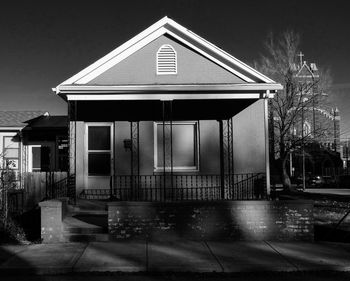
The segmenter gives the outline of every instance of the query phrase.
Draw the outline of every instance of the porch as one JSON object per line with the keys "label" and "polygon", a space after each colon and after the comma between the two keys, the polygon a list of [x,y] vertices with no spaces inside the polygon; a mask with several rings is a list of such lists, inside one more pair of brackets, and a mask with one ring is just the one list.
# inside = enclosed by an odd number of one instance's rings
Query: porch
{"label": "porch", "polygon": [[268,168],[268,153],[266,153],[267,124],[266,119],[267,114],[266,99],[259,99],[256,94],[253,99],[236,98],[220,100],[207,99],[163,101],[155,100],[117,101],[69,101],[70,163],[70,174],[75,176],[75,187],[69,192],[79,198],[88,199],[111,199],[125,201],[157,201],[164,202],[188,200],[259,200],[269,198],[269,176],[265,176]]}

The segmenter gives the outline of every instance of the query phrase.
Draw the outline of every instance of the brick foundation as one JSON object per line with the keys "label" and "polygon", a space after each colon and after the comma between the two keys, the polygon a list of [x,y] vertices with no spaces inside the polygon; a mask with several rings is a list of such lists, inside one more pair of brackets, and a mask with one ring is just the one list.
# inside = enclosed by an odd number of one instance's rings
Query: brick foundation
{"label": "brick foundation", "polygon": [[289,200],[281,201],[231,201],[197,202],[174,202],[170,203],[150,202],[112,202],[108,204],[108,218],[109,232],[114,239],[120,239],[142,237],[181,237],[198,240],[216,240],[220,239],[241,240],[279,240],[283,241],[298,240],[312,241],[314,232],[313,209],[313,201]]}

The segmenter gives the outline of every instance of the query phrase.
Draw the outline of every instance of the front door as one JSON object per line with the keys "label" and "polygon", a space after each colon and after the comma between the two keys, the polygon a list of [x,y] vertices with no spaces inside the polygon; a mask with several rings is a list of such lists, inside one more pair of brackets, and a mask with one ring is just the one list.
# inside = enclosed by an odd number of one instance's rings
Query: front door
{"label": "front door", "polygon": [[110,178],[112,174],[113,166],[113,136],[112,123],[86,123],[86,142],[85,165],[85,184],[86,188],[91,189],[105,189],[109,188]]}

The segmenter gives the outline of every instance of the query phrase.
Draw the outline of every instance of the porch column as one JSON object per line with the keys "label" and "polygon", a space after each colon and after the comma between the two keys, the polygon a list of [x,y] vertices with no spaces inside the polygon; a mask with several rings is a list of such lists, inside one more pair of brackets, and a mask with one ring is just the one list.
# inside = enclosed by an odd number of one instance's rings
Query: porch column
{"label": "porch column", "polygon": [[218,120],[219,124],[219,128],[220,146],[220,187],[221,185],[220,193],[221,199],[224,199],[225,197],[225,177],[224,156],[224,143],[223,126],[223,122],[222,120]]}
{"label": "porch column", "polygon": [[268,129],[269,113],[268,104],[270,91],[268,89],[264,98],[264,124],[265,144],[265,165],[266,181],[267,197],[270,197],[270,172],[269,153],[270,153],[269,148],[269,127]]}
{"label": "porch column", "polygon": [[75,202],[77,194],[76,193],[76,153],[77,145],[76,141],[77,133],[77,101],[68,101],[68,134],[69,142],[68,173],[68,181],[67,185],[68,185],[67,195]]}

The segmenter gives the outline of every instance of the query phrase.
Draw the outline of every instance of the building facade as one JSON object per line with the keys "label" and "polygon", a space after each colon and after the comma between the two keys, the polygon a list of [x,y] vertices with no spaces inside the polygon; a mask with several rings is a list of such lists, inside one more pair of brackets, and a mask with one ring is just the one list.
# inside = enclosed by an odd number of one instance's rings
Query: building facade
{"label": "building facade", "polygon": [[254,183],[259,182],[261,174],[266,182],[265,193],[269,192],[268,126],[267,118],[268,114],[267,102],[282,86],[170,19],[165,17],[113,51],[56,87],[53,91],[67,101],[70,132],[70,174],[75,176],[75,197],[101,194],[132,198],[146,199],[150,196],[160,196],[164,199],[170,191],[171,196],[193,198],[188,193],[201,193],[204,199],[211,191],[215,198],[229,198],[238,199],[247,196],[237,190],[244,185],[252,187],[250,193],[254,193]]}

